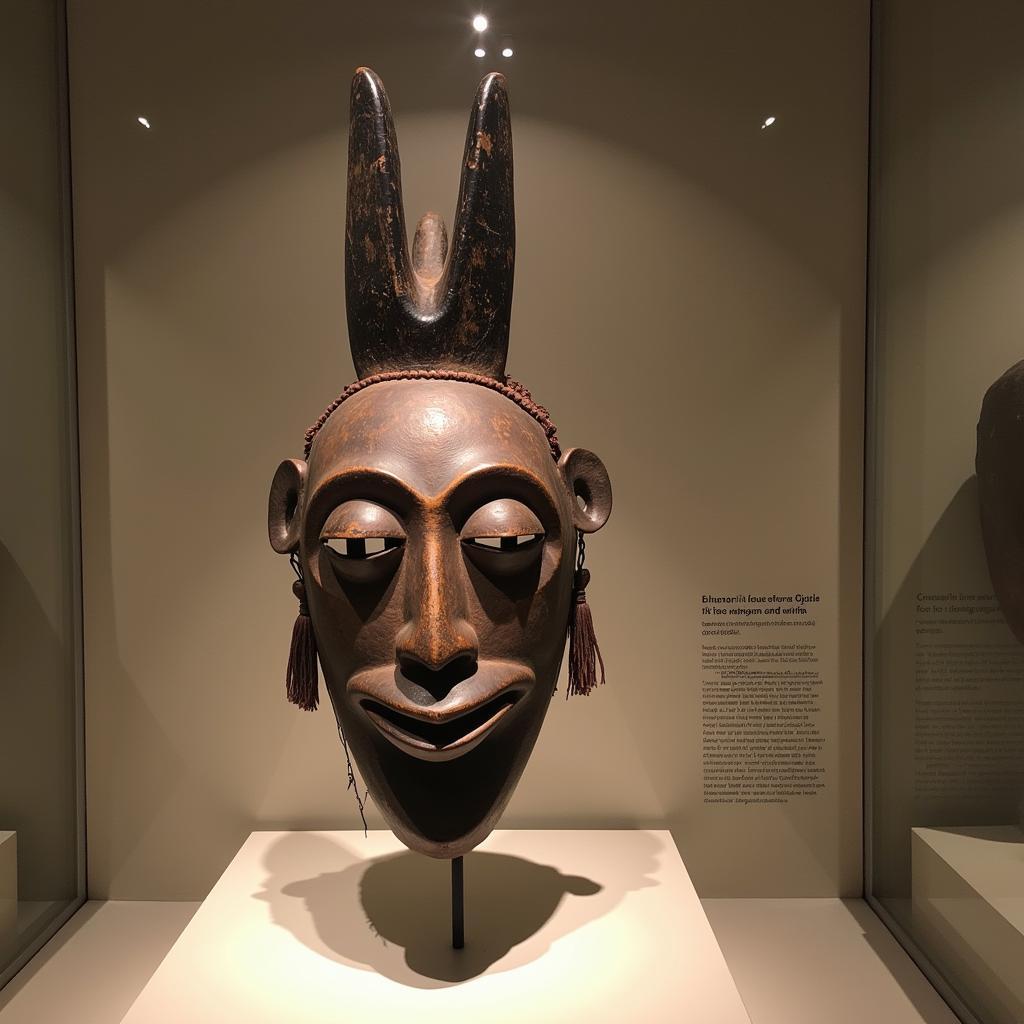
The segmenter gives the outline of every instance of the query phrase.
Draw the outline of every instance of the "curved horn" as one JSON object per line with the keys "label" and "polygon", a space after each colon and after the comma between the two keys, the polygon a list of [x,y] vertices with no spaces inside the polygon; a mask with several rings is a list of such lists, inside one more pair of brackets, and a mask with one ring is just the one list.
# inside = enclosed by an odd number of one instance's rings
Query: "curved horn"
{"label": "curved horn", "polygon": [[512,139],[508,96],[503,75],[491,72],[480,84],[469,124],[449,263],[444,282],[447,345],[459,365],[473,365],[477,372],[502,378],[506,363],[514,277],[515,236]]}
{"label": "curved horn", "polygon": [[359,68],[352,83],[346,228],[346,298],[350,345],[358,377],[396,369],[423,368],[466,370],[501,379],[504,375],[511,309],[515,247],[512,148],[508,99],[503,76],[493,72],[480,83],[469,125],[452,243],[448,252],[443,221],[435,214],[427,214],[419,223],[412,261],[407,248],[397,143],[389,104],[381,81],[369,68]]}
{"label": "curved horn", "polygon": [[410,291],[399,155],[390,106],[380,78],[371,69],[362,67],[356,70],[351,87],[345,253],[346,304],[350,343],[357,374],[365,377],[387,363],[406,318],[400,299]]}

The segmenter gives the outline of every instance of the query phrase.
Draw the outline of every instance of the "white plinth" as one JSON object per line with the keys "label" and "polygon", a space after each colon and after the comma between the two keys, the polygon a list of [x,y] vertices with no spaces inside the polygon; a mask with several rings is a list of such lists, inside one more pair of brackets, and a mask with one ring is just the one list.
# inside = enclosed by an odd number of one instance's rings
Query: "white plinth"
{"label": "white plinth", "polygon": [[498,831],[465,859],[466,948],[450,949],[450,864],[410,853],[388,832],[259,832],[249,837],[123,1020],[125,1024],[341,1022],[533,1022],[750,1024],[742,1002],[688,875],[667,831]]}
{"label": "white plinth", "polygon": [[17,832],[0,830],[0,937],[16,928],[18,903],[17,892]]}
{"label": "white plinth", "polygon": [[912,883],[913,913],[943,959],[994,1020],[1024,1021],[1024,832],[1014,825],[946,829],[912,828]]}

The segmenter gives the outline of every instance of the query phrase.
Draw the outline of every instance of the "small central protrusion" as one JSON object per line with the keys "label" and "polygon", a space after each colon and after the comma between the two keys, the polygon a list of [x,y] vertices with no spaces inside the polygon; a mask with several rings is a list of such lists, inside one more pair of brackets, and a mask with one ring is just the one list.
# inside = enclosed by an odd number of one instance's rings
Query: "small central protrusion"
{"label": "small central protrusion", "polygon": [[413,267],[424,286],[431,287],[437,283],[443,273],[448,247],[448,233],[442,216],[434,212],[427,212],[421,217],[415,232],[411,254]]}

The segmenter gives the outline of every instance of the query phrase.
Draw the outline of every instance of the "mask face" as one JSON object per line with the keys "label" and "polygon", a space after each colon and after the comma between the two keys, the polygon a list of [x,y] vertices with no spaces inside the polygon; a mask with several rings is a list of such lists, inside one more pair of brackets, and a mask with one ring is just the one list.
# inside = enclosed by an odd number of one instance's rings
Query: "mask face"
{"label": "mask face", "polygon": [[[412,849],[437,857],[458,857],[476,846],[493,828],[523,772],[555,689],[573,605],[577,536],[600,529],[611,511],[610,484],[599,458],[580,448],[560,453],[545,415],[485,385],[504,381],[514,244],[507,98],[499,75],[484,79],[471,118],[452,254],[441,219],[429,213],[419,224],[410,261],[406,249],[393,129],[382,86],[373,74],[361,68],[353,85],[346,254],[349,331],[357,373],[375,380],[335,405],[310,436],[307,462],[283,461],[271,487],[269,526],[273,549],[297,557],[317,651],[340,730],[378,807],[399,838]],[[442,372],[478,379],[390,379],[408,370],[431,369],[431,362]]]}
{"label": "mask face", "polygon": [[331,702],[369,789],[394,831],[411,848],[437,856],[455,856],[472,848],[493,829],[524,768],[553,694],[565,644],[575,549],[571,470],[584,464],[583,453],[569,453],[556,465],[541,426],[506,397],[473,384],[448,381],[396,381],[374,385],[342,404],[321,430],[310,456],[297,527],[307,598]]}

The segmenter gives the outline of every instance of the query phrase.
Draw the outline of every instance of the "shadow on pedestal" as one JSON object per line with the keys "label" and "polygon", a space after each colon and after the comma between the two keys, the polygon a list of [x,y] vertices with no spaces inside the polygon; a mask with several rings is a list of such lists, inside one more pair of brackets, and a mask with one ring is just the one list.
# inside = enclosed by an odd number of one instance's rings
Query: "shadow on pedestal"
{"label": "shadow on pedestal", "polygon": [[[365,861],[332,838],[309,833],[290,833],[275,844],[265,859],[270,875],[257,897],[268,902],[274,922],[288,929],[303,943],[330,959],[372,970],[400,983],[419,988],[437,988],[468,981],[500,963],[500,972],[537,959],[558,939],[610,911],[629,890],[655,884],[642,870],[629,872],[635,877],[593,880],[510,854],[475,851],[465,857],[466,948],[457,951],[451,948],[450,863],[405,851]],[[328,858],[342,867],[301,878],[300,868],[320,867]],[[649,870],[656,868],[657,843],[652,840]]]}

